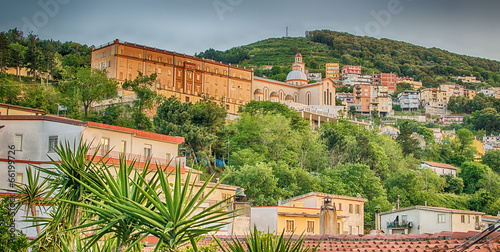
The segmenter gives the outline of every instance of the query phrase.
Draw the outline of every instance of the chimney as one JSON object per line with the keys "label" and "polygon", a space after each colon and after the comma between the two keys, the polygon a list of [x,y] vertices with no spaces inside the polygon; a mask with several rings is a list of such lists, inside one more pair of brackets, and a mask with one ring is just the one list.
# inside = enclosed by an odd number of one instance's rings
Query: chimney
{"label": "chimney", "polygon": [[381,230],[381,222],[380,207],[378,206],[376,207],[375,208],[375,230]]}
{"label": "chimney", "polygon": [[400,195],[397,195],[396,208],[397,209],[401,208],[400,207]]}
{"label": "chimney", "polygon": [[335,206],[331,202],[331,198],[327,196],[327,197],[324,198],[324,204],[321,208],[320,215],[320,235],[327,234],[325,235],[330,235],[339,234],[339,230],[337,230],[337,226],[338,218]]}

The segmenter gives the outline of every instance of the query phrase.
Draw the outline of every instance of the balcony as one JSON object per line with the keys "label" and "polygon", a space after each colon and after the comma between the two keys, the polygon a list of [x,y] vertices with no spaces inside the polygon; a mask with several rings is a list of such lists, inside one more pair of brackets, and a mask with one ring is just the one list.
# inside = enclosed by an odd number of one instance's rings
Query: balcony
{"label": "balcony", "polygon": [[404,221],[400,223],[395,221],[391,222],[388,222],[387,224],[387,228],[390,229],[408,229],[413,227],[413,223],[412,222]]}
{"label": "balcony", "polygon": [[149,158],[152,165],[159,165],[164,166],[169,165],[174,167],[177,162],[181,167],[185,169],[186,157],[180,156],[176,157],[171,160],[165,158],[155,157],[148,157],[143,155],[138,154],[126,153],[125,154],[118,151],[107,151],[103,149],[98,149],[94,147],[90,148],[87,154],[87,157],[90,158],[94,155],[98,158],[105,156],[110,159],[118,160],[123,154],[127,161],[136,161],[141,165]]}

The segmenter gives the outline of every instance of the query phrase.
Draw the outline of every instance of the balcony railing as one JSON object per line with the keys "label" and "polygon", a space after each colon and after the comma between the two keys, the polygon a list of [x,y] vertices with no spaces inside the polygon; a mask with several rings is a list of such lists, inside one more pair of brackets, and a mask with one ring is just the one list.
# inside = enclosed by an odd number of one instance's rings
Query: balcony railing
{"label": "balcony railing", "polygon": [[[94,147],[89,149],[88,155],[92,155],[96,154],[97,157],[103,157],[107,153],[108,153],[106,157],[113,159],[119,159],[124,154],[126,161],[130,161],[134,160],[138,162],[144,162],[148,157],[143,155],[137,154],[128,153],[124,153],[117,151],[107,151],[103,149],[98,149]],[[165,158],[153,157],[149,157],[151,159],[150,163],[154,165],[159,165],[164,166],[170,164],[170,166],[175,166],[176,162],[180,164],[181,168],[185,168],[186,158],[179,156],[170,160]]]}
{"label": "balcony railing", "polygon": [[412,223],[410,222],[405,221],[400,223],[395,221],[393,222],[388,222],[387,224],[387,228],[390,229],[407,229],[412,227]]}

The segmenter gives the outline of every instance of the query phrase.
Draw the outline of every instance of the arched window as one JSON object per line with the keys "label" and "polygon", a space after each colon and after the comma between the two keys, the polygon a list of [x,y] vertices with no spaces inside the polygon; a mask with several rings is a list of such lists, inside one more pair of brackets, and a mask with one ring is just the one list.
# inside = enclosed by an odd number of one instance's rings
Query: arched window
{"label": "arched window", "polygon": [[199,70],[201,69],[200,64],[197,64],[196,69]]}
{"label": "arched window", "polygon": [[207,73],[208,71],[209,73],[210,69],[207,65],[206,70]]}
{"label": "arched window", "polygon": [[158,56],[158,62],[162,62],[162,57],[160,56]]}
{"label": "arched window", "polygon": [[264,89],[264,101],[270,100],[269,99],[269,91],[267,87],[265,88]]}
{"label": "arched window", "polygon": [[148,56],[148,60],[152,60],[152,55],[150,53]]}
{"label": "arched window", "polygon": [[309,93],[307,93],[307,105],[311,105],[311,94]]}
{"label": "arched window", "polygon": [[218,68],[215,68],[215,73],[218,74]]}
{"label": "arched window", "polygon": [[298,95],[296,94],[294,94],[294,102],[297,103],[298,103]]}

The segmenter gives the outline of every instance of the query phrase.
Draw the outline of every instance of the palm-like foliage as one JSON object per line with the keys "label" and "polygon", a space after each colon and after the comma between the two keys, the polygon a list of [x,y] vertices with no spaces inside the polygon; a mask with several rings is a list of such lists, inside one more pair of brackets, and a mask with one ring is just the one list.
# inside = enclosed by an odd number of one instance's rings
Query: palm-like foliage
{"label": "palm-like foliage", "polygon": [[[89,193],[85,198],[84,202],[73,201],[62,199],[62,201],[82,208],[88,215],[94,217],[84,221],[73,229],[83,229],[93,234],[89,238],[87,249],[95,244],[106,235],[106,239],[116,239],[117,245],[122,250],[127,247],[132,248],[148,235],[144,230],[139,228],[141,224],[135,216],[124,213],[120,206],[125,202],[134,202],[150,209],[152,205],[145,196],[139,189],[145,186],[146,183],[155,190],[148,193],[153,193],[158,190],[157,174],[153,174],[149,176],[151,170],[145,169],[139,171],[135,168],[136,162],[127,163],[126,158],[121,156],[118,171],[112,167],[108,167],[104,164],[90,168],[86,174],[82,174],[81,181],[82,185]],[[145,166],[149,168],[149,163],[147,160]],[[139,183],[131,183],[136,180]],[[147,180],[139,178],[149,178]]]}
{"label": "palm-like foliage", "polygon": [[[103,239],[112,239],[116,241],[116,251],[129,251],[136,248],[141,240],[148,235],[153,235],[159,239],[156,249],[161,247],[171,251],[176,251],[180,245],[190,242],[195,246],[194,237],[218,230],[234,211],[226,212],[226,203],[230,198],[205,208],[201,207],[204,202],[216,188],[207,189],[210,180],[201,185],[195,185],[189,173],[183,182],[181,168],[176,166],[174,182],[168,179],[172,174],[157,166],[154,171],[149,169],[150,165],[146,160],[144,169],[137,169],[135,162],[129,162],[121,156],[118,170],[104,162],[106,155],[96,160],[95,156],[87,160],[86,151],[90,150],[87,144],[81,144],[74,154],[68,145],[61,147],[58,152],[62,159],[60,163],[55,164],[55,170],[46,172],[56,178],[51,180],[51,184],[58,188],[54,195],[61,196],[55,202],[59,204],[51,222],[56,229],[60,231],[62,226],[69,232],[77,230],[86,234],[84,245],[84,250],[88,250]],[[78,249],[80,241],[62,238],[57,231],[51,236],[59,240],[57,247],[64,248],[65,243],[69,249]],[[72,218],[70,222],[64,222],[63,218],[69,214],[81,214],[84,218]],[[67,191],[67,195],[60,195],[62,190]],[[64,211],[60,206],[69,206]],[[69,225],[55,225],[59,223],[64,223]],[[79,225],[72,226],[72,222]]]}
{"label": "palm-like foliage", "polygon": [[304,234],[300,235],[294,242],[293,239],[293,234],[286,238],[284,229],[279,237],[272,234],[261,234],[254,226],[254,231],[250,234],[245,237],[244,243],[241,243],[239,239],[235,238],[231,238],[231,242],[226,242],[225,245],[217,239],[216,240],[220,247],[223,252],[316,252],[320,244],[320,241],[315,248],[303,247],[304,238],[305,238]]}
{"label": "palm-like foliage", "polygon": [[[13,192],[17,193],[18,196],[16,201],[17,205],[16,212],[24,205],[26,206],[26,215],[31,212],[33,221],[37,219],[36,210],[37,206],[40,207],[46,203],[46,195],[49,188],[48,181],[44,179],[41,180],[39,169],[34,174],[31,166],[26,168],[27,183],[21,184],[16,183]],[[38,223],[35,225],[37,229],[37,234],[41,233],[40,232],[40,227]]]}

